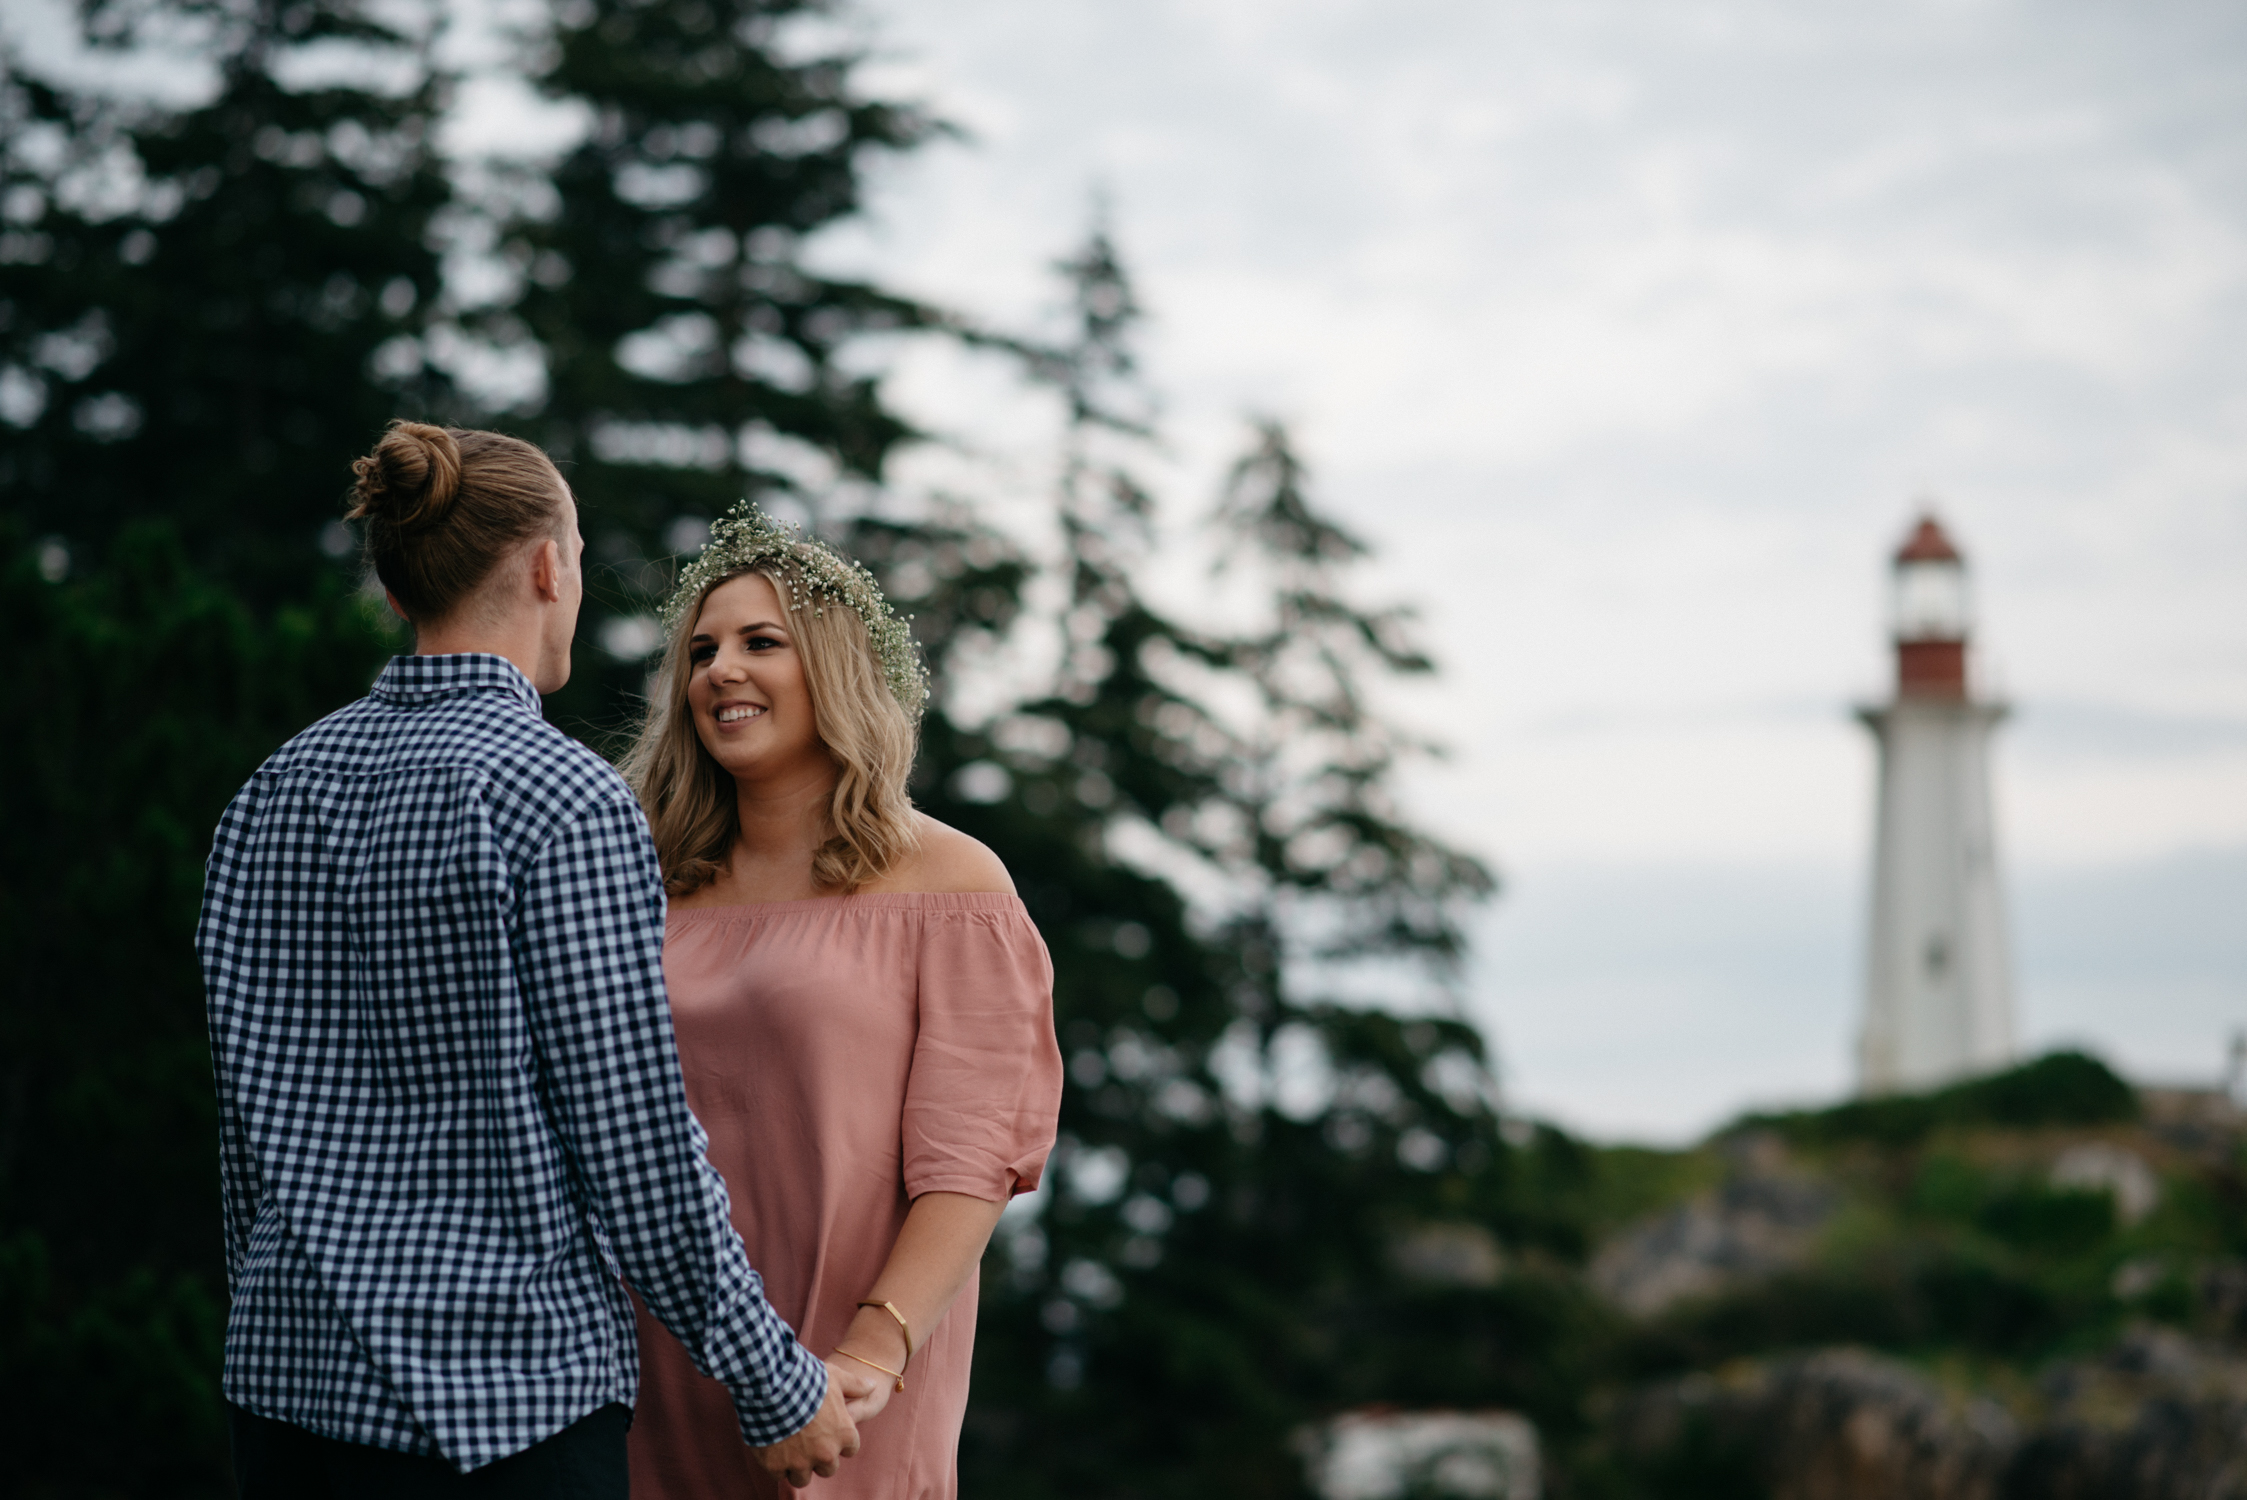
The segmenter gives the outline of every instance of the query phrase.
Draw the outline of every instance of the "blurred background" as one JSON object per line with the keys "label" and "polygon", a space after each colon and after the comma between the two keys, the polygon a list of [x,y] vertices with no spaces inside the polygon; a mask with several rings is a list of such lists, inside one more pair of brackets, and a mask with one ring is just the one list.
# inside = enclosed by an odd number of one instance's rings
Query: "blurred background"
{"label": "blurred background", "polygon": [[[968,1494],[2224,1495],[2247,1427],[2247,1211],[2230,1040],[2247,1021],[2247,23],[2233,7],[1923,1],[1846,14],[1738,0],[1677,5],[785,3],[750,0],[15,0],[0,25],[0,502],[11,693],[0,1091],[0,1415],[28,1495],[221,1494],[216,1368],[224,1304],[193,925],[210,823],[264,753],[363,687],[403,635],[365,590],[342,504],[350,460],[397,414],[505,428],[553,450],[582,498],[593,572],[575,679],[548,715],[604,750],[631,721],[672,567],[740,495],[852,547],[909,606],[940,683],[915,796],[1004,855],[1055,952],[1070,1088],[1052,1185],[1010,1215],[992,1255],[962,1480]],[[1873,825],[1874,745],[1849,710],[1889,693],[1888,557],[1923,510],[1941,515],[1973,569],[1977,688],[2013,705],[1992,763],[2023,1067],[1927,1094],[1853,1103]]]}
{"label": "blurred background", "polygon": [[[901,90],[937,100],[971,135],[885,174],[861,262],[947,303],[1027,316],[1043,292],[1021,274],[1097,183],[1109,196],[1155,318],[1146,342],[1187,475],[1212,470],[1242,409],[1287,414],[1337,511],[1378,543],[1382,583],[1426,610],[1443,685],[1406,711],[1454,748],[1449,766],[1411,781],[1413,801],[1507,869],[1511,895],[1478,926],[1479,1002],[1516,1097],[1594,1133],[1685,1138],[1749,1101],[1802,1100],[1844,1088],[1871,817],[1872,748],[1845,708],[1886,688],[1885,561],[1923,504],[1945,516],[1978,573],[1982,678],[2018,708],[1999,750],[2000,835],[2014,875],[2026,1035],[2092,1045],[2139,1076],[2213,1079],[2247,1002],[2247,866],[2247,524],[2239,483],[2247,34],[2230,8],[1909,4],[1846,17],[1728,0],[1675,7],[1273,4],[1042,7],[979,3],[868,8],[866,41]],[[971,431],[985,409],[913,370],[895,390]]]}

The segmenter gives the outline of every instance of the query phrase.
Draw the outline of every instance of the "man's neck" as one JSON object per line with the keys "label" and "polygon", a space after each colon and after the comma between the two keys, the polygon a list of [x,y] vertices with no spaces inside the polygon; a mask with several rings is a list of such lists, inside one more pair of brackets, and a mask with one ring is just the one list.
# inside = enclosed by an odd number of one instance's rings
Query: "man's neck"
{"label": "man's neck", "polygon": [[489,622],[465,623],[442,622],[428,627],[416,627],[414,655],[436,655],[477,653],[501,656],[511,662],[535,686],[540,680],[542,638],[535,619],[512,629],[492,626]]}

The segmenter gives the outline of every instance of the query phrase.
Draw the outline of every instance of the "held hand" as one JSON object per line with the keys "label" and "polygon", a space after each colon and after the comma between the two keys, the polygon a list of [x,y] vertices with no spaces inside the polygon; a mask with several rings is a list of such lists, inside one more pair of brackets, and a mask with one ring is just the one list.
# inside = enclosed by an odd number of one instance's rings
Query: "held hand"
{"label": "held hand", "polygon": [[892,1391],[891,1381],[838,1356],[832,1356],[826,1361],[829,1372],[831,1388],[840,1387],[844,1392],[847,1411],[854,1423],[863,1423],[884,1409]]}
{"label": "held hand", "polygon": [[769,1472],[784,1479],[792,1488],[805,1489],[814,1477],[834,1477],[840,1461],[855,1455],[860,1447],[855,1424],[848,1409],[844,1383],[833,1378],[832,1367],[824,1401],[813,1420],[795,1434],[772,1445],[752,1448],[760,1464]]}
{"label": "held hand", "polygon": [[[854,1420],[862,1422],[883,1410],[895,1391],[895,1375],[883,1373],[909,1370],[910,1353],[899,1325],[888,1313],[861,1306],[826,1362],[831,1372],[843,1372],[851,1379],[854,1394],[849,1407]],[[874,1387],[862,1401],[856,1395],[857,1381],[864,1378]]]}

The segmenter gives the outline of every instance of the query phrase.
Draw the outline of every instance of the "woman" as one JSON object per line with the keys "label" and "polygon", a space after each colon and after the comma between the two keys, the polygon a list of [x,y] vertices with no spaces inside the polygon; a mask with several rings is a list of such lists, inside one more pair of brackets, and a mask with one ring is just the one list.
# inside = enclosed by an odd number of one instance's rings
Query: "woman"
{"label": "woman", "polygon": [[[949,1498],[973,1352],[976,1267],[1007,1199],[1035,1186],[1054,1135],[1062,1073],[1051,1021],[1051,962],[1000,861],[978,842],[913,810],[906,792],[926,683],[908,632],[864,570],[743,505],[718,525],[666,608],[670,639],[646,723],[624,767],[649,818],[671,899],[664,959],[687,1091],[732,1195],[733,1216],[774,1303],[809,1348],[876,1373],[877,1393],[852,1409],[862,1423],[860,1454],[822,1494]],[[739,1438],[722,1388],[696,1374],[676,1340],[643,1315],[641,1400],[631,1434],[632,1490],[642,1500],[776,1492]]]}

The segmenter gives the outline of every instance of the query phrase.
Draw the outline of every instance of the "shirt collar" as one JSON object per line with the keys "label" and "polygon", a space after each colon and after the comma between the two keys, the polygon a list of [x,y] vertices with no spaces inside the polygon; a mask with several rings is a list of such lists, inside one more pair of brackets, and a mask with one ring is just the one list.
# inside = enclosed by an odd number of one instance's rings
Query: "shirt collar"
{"label": "shirt collar", "polygon": [[485,653],[398,656],[391,659],[371,688],[372,695],[396,707],[421,707],[447,697],[481,691],[500,691],[516,696],[534,715],[541,711],[540,694],[514,664],[500,655]]}

